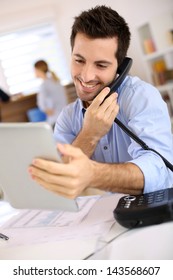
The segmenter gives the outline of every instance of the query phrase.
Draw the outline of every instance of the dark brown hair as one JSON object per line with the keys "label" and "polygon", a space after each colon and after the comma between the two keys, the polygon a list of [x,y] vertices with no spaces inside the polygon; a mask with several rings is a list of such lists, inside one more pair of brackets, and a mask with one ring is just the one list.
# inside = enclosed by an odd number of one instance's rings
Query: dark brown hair
{"label": "dark brown hair", "polygon": [[71,46],[73,50],[75,39],[77,33],[82,33],[86,35],[91,38],[109,38],[118,37],[118,49],[115,55],[117,59],[119,66],[123,60],[126,55],[127,51],[129,47],[131,34],[128,25],[122,17],[114,10],[109,7],[104,6],[97,6],[88,10],[89,11],[83,11],[80,15],[76,17],[73,25],[70,39],[71,41]]}
{"label": "dark brown hair", "polygon": [[47,73],[49,70],[48,65],[44,60],[40,60],[36,62],[35,62],[34,66],[35,68],[40,70],[45,73]]}
{"label": "dark brown hair", "polygon": [[34,67],[39,70],[45,73],[46,74],[48,72],[50,72],[54,81],[59,81],[59,79],[55,73],[53,71],[49,70],[49,68],[47,62],[43,60],[38,60],[40,61],[35,62]]}

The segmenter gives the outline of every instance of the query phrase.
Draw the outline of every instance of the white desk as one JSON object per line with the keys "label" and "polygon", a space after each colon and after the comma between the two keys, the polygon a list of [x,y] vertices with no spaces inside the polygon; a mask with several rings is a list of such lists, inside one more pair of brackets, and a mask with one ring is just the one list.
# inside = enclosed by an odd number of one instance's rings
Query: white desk
{"label": "white desk", "polygon": [[[1,240],[0,243],[0,260],[5,260],[9,259],[14,260],[26,259],[37,260],[64,260],[66,259],[71,260],[90,259],[88,260],[115,259],[119,260],[148,259],[173,260],[173,222],[170,222],[152,226],[130,230],[124,228],[114,221],[113,226],[102,237],[102,234],[98,235],[92,233],[93,227],[103,227],[103,231],[108,224],[109,226],[113,215],[112,213],[121,195],[114,195],[104,198],[97,203],[96,206],[91,209],[85,217],[87,217],[88,227],[91,234],[84,237],[83,234],[77,236],[73,238],[69,238],[67,234],[67,239],[58,241],[50,239],[46,242],[35,244],[30,244],[30,238],[28,237],[26,244],[18,245],[13,245],[13,239],[15,240],[15,234],[13,238],[13,231],[10,238],[11,243]],[[77,227],[77,229],[81,230],[80,223]],[[72,228],[66,228],[66,233]],[[3,232],[3,228],[0,227],[0,232]],[[50,237],[51,235],[51,229],[48,230],[48,235],[50,230]],[[86,229],[83,225],[83,233]],[[59,230],[57,227],[57,235]],[[106,202],[107,207],[104,206]],[[101,222],[103,218],[104,223]]]}
{"label": "white desk", "polygon": [[173,222],[168,222],[162,224],[145,227],[143,228],[133,229],[126,232],[117,238],[102,249],[89,258],[91,260],[112,259],[110,260],[173,260]]}

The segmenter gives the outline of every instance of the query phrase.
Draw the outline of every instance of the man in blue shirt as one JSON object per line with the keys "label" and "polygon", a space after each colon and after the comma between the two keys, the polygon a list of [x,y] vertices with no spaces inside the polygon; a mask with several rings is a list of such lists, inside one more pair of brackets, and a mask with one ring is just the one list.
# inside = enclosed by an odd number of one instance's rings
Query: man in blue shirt
{"label": "man in blue shirt", "polygon": [[79,99],[65,108],[61,113],[57,120],[54,132],[55,138],[58,143],[58,148],[67,163],[56,163],[39,159],[35,159],[30,170],[31,176],[42,186],[61,195],[71,198],[77,197],[85,190],[90,187],[97,188],[105,191],[135,194],[171,187],[173,183],[173,172],[168,169],[160,156],[153,152],[145,150],[127,135],[114,121],[116,117],[151,148],[156,150],[171,162],[173,162],[173,147],[170,120],[167,107],[156,88],[136,77],[127,76],[115,93],[106,98],[110,90],[108,86],[117,75],[117,69],[125,57],[130,43],[130,32],[127,23],[117,12],[106,6],[99,6],[83,12],[76,18],[72,28],[71,41],[72,53],[71,72]]}

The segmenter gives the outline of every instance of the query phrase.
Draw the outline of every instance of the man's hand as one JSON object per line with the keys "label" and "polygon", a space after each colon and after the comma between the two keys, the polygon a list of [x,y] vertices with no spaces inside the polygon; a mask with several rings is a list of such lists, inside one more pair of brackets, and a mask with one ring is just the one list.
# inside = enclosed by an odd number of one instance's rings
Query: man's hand
{"label": "man's hand", "polygon": [[132,163],[111,164],[99,163],[91,160],[78,148],[65,144],[58,144],[58,149],[65,157],[69,159],[68,163],[60,163],[41,159],[37,158],[38,159],[33,160],[33,164],[29,168],[29,172],[32,178],[39,184],[44,187],[48,190],[56,193],[65,197],[73,199],[81,195],[84,190],[90,187],[97,188],[101,190],[114,192],[118,192],[132,194],[137,194],[142,193],[144,185],[144,177],[142,172],[139,167]]}
{"label": "man's hand", "polygon": [[92,102],[90,106],[87,109],[85,114],[83,126],[82,131],[82,133],[89,135],[98,142],[105,134],[107,134],[110,129],[119,110],[119,106],[117,103],[117,93],[112,93],[109,97],[105,99],[110,90],[107,86],[100,92]]}
{"label": "man's hand", "polygon": [[58,144],[58,149],[64,156],[69,158],[69,162],[65,164],[63,163],[59,163],[41,159],[34,159],[32,166],[29,167],[29,172],[32,178],[39,184],[44,187],[48,190],[52,191],[60,195],[70,198],[74,198],[80,195],[85,188],[89,187],[93,176],[94,176],[92,167],[93,163],[79,148],[74,148],[73,146],[65,144],[66,145]]}

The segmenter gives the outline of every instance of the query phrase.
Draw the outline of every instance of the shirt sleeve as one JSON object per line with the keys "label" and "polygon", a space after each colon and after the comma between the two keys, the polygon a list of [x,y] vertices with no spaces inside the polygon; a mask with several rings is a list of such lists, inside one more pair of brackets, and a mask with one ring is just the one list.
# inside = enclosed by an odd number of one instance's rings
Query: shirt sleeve
{"label": "shirt sleeve", "polygon": [[83,120],[83,118],[78,105],[78,102],[73,102],[75,103],[72,103],[63,108],[63,109],[59,115],[55,125],[54,132],[54,137],[56,142],[63,143],[71,144],[79,133],[81,129]]}
{"label": "shirt sleeve", "polygon": [[135,159],[129,162],[133,163],[139,167],[143,173],[144,177],[144,193],[152,192],[161,189],[165,189],[171,187],[172,187],[173,178],[172,173],[172,171],[168,170],[161,158],[151,152],[145,152],[142,156],[138,157]]}
{"label": "shirt sleeve", "polygon": [[[150,85],[144,82],[140,83],[137,82],[136,84],[127,89],[122,98],[126,101],[120,100],[120,106],[124,120],[129,128],[135,134],[151,148],[157,151],[169,161],[173,164],[173,145],[170,119],[166,105],[157,89]],[[141,147],[133,139],[128,149],[129,154],[132,158],[131,162],[137,165],[143,173],[144,177],[144,192],[149,192],[173,186],[173,172],[168,169],[159,155],[151,151],[145,150]]]}

